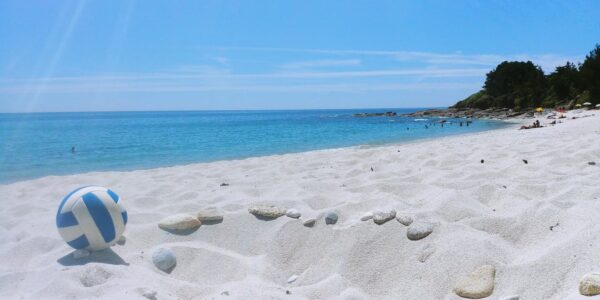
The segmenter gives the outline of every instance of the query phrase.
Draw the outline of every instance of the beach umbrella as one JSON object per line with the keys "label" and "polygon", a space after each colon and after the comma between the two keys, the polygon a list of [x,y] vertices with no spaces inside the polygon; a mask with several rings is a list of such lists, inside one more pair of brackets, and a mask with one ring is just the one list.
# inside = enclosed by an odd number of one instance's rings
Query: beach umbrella
{"label": "beach umbrella", "polygon": [[581,104],[576,104],[575,107],[581,107]]}
{"label": "beach umbrella", "polygon": [[588,106],[592,104],[590,102],[586,102],[582,104],[585,106]]}
{"label": "beach umbrella", "polygon": [[542,112],[545,110],[541,107],[539,107],[534,110],[537,112]]}
{"label": "beach umbrella", "polygon": [[595,106],[596,108],[600,108],[600,104],[596,104]]}

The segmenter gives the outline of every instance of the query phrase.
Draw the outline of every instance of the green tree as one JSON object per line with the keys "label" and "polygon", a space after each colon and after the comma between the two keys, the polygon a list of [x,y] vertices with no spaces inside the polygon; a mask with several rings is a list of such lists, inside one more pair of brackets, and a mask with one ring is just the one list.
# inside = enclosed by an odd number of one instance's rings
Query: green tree
{"label": "green tree", "polygon": [[583,79],[586,90],[589,90],[590,96],[590,102],[596,104],[600,103],[600,45],[596,45],[595,49],[592,50],[587,56],[580,68],[581,75]]}
{"label": "green tree", "polygon": [[484,89],[490,96],[494,97],[494,102],[492,106],[501,107],[514,108],[518,109],[537,106],[541,105],[544,92],[546,88],[546,79],[543,72],[539,66],[534,65],[531,61],[523,62],[514,61],[512,62],[504,61],[493,70],[487,74]]}
{"label": "green tree", "polygon": [[557,97],[559,101],[566,101],[578,95],[585,87],[582,77],[576,65],[567,61],[566,65],[557,67],[555,71],[548,76],[548,81],[551,90]]}

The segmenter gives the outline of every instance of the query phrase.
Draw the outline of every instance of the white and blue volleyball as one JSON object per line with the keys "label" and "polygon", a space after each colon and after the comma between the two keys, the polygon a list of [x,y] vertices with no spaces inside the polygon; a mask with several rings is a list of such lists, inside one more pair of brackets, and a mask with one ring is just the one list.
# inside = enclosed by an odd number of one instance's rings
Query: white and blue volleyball
{"label": "white and blue volleyball", "polygon": [[86,249],[92,251],[102,250],[114,245],[124,232],[127,221],[127,213],[118,195],[109,189],[98,186],[86,186],[77,189],[68,194],[61,202],[56,217],[56,223],[60,234],[65,241],[72,247],[76,249]]}

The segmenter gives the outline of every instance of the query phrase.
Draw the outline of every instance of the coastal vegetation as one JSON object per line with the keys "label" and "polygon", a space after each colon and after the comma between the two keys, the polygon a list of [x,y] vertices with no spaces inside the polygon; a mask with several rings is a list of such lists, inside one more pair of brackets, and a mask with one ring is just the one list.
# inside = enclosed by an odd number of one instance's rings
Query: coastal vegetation
{"label": "coastal vegetation", "polygon": [[569,62],[562,66],[557,67],[552,73],[546,75],[541,68],[530,61],[504,61],[486,75],[486,80],[482,89],[463,100],[455,104],[452,108],[462,109],[469,108],[487,109],[492,108],[506,108],[518,111],[532,109],[538,107],[560,107],[571,108],[589,102],[593,105],[600,104],[600,45],[597,46],[587,55],[583,63],[576,64]]}

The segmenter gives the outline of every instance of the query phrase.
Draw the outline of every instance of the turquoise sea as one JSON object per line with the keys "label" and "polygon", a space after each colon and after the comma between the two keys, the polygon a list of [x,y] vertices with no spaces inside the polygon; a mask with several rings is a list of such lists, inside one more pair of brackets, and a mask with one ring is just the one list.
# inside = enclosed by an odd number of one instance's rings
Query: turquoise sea
{"label": "turquoise sea", "polygon": [[419,119],[402,117],[379,117],[357,118],[352,115],[356,113],[393,111],[399,114],[411,112],[419,109],[401,109],[385,108],[379,109],[327,110],[233,111],[114,112],[0,114],[0,184],[50,175],[58,175],[107,170],[129,170],[277,154],[368,144],[373,145],[483,131],[502,127],[506,124],[499,121],[475,120],[468,126],[459,126],[460,119],[448,119],[443,128],[440,123],[440,118]]}

